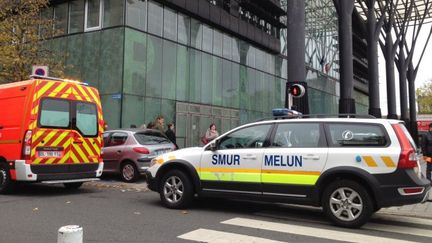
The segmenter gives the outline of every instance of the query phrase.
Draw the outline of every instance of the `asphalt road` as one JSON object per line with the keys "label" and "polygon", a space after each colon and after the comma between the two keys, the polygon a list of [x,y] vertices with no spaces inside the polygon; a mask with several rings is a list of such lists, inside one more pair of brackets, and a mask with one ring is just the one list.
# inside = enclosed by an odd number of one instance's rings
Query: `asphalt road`
{"label": "asphalt road", "polygon": [[105,177],[105,181],[85,184],[79,191],[67,191],[62,186],[30,185],[21,186],[13,195],[0,195],[0,242],[57,242],[57,230],[64,225],[81,225],[84,230],[84,242],[193,242],[185,239],[204,242],[334,242],[338,240],[356,242],[392,242],[401,241],[432,242],[432,220],[379,215],[361,229],[353,230],[339,228],[329,224],[319,209],[277,204],[270,204],[214,199],[198,199],[189,210],[172,210],[164,208],[160,203],[158,194],[147,190],[144,180],[134,184],[127,184],[116,181],[115,178]]}

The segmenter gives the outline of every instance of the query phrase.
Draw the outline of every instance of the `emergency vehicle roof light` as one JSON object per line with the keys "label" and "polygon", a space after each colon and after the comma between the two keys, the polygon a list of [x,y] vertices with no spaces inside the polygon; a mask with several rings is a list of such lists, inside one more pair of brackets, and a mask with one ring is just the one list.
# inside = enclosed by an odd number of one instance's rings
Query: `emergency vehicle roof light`
{"label": "emergency vehicle roof light", "polygon": [[30,75],[30,78],[33,79],[37,79],[52,80],[56,81],[67,82],[79,84],[86,86],[88,86],[88,83],[81,82],[76,80],[62,79],[61,78],[49,77],[37,75]]}
{"label": "emergency vehicle roof light", "polygon": [[273,113],[274,118],[298,118],[302,117],[302,113],[298,112],[299,111],[292,110],[285,108],[276,108],[272,110],[272,115]]}

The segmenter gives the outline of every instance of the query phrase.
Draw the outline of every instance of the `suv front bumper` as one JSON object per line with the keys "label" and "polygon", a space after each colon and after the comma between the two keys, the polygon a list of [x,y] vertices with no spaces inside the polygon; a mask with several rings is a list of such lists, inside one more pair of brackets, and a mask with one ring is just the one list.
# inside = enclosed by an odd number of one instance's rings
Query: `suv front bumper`
{"label": "suv front bumper", "polygon": [[155,177],[154,178],[150,171],[145,171],[146,180],[148,185],[148,188],[153,191],[157,192],[158,190],[158,182]]}

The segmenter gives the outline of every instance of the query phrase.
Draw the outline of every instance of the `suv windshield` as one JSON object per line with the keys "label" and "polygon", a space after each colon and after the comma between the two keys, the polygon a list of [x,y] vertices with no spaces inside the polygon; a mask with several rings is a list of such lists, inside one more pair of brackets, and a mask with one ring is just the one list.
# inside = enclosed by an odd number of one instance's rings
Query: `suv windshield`
{"label": "suv windshield", "polygon": [[170,141],[162,134],[156,131],[145,131],[143,132],[135,133],[134,136],[138,142],[142,145],[148,145],[163,144],[170,143]]}

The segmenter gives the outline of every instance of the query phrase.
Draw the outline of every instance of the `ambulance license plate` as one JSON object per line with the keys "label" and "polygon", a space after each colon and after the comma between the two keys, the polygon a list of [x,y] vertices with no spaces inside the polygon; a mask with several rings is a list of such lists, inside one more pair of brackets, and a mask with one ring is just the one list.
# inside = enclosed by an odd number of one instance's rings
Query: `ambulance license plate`
{"label": "ambulance license plate", "polygon": [[38,151],[38,157],[43,158],[52,157],[54,157],[59,158],[57,157],[62,157],[62,151]]}

